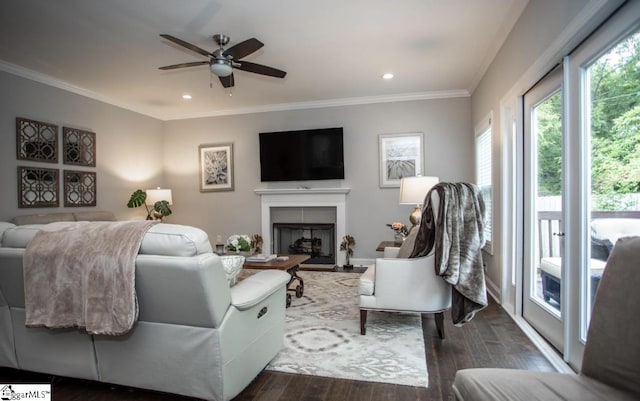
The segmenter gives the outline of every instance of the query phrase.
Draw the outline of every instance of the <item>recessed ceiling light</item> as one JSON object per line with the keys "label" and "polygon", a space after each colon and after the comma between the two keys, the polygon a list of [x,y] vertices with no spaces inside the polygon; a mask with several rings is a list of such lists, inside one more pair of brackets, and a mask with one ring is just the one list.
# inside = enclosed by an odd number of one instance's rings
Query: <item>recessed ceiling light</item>
{"label": "recessed ceiling light", "polygon": [[386,80],[389,80],[393,78],[395,76],[391,73],[386,73],[382,75],[382,78]]}
{"label": "recessed ceiling light", "polygon": [[182,98],[185,100],[191,100],[192,98],[193,97],[189,94],[186,94],[182,95]]}

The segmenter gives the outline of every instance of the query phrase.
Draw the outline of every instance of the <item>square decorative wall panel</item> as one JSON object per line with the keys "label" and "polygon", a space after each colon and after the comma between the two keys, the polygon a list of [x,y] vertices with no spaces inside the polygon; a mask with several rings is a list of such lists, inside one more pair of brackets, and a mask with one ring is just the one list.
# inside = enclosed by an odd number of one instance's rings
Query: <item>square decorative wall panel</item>
{"label": "square decorative wall panel", "polygon": [[43,162],[58,163],[58,126],[52,124],[21,118],[16,118],[16,131],[17,159]]}
{"label": "square decorative wall panel", "polygon": [[96,172],[64,170],[64,207],[96,206]]}
{"label": "square decorative wall panel", "polygon": [[18,185],[19,207],[24,208],[51,207],[59,207],[59,170],[46,168],[18,166]]}
{"label": "square decorative wall panel", "polygon": [[67,127],[63,127],[63,160],[64,164],[79,165],[81,166],[96,167],[96,137],[95,133]]}

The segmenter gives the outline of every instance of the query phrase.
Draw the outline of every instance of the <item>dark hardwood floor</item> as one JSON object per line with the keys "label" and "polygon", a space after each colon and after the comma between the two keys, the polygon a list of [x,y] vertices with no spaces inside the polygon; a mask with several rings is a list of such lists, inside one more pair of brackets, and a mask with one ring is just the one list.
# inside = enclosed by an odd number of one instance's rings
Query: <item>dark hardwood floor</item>
{"label": "dark hardwood floor", "polygon": [[[551,365],[534,346],[502,308],[491,300],[490,305],[484,310],[478,313],[472,321],[462,327],[454,327],[448,315],[445,319],[446,339],[442,340],[437,336],[434,319],[430,316],[422,319],[430,387],[424,388],[345,380],[264,371],[233,401],[315,400],[338,401],[342,400],[359,401],[448,400],[456,400],[450,387],[457,369],[477,367],[494,367],[554,371]],[[4,368],[0,368],[0,383],[39,382],[53,382],[53,401],[67,400],[100,401],[127,400],[147,401],[156,400],[192,400],[184,397],[76,379],[56,377]]]}

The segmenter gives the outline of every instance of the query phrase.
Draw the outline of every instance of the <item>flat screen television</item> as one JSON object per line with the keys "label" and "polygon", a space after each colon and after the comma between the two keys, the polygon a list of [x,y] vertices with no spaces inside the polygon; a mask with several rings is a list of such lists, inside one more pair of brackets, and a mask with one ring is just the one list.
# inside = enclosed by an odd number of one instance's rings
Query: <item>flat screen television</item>
{"label": "flat screen television", "polygon": [[280,181],[293,181],[339,179],[344,179],[343,128],[335,128],[259,133],[261,178],[261,182]]}

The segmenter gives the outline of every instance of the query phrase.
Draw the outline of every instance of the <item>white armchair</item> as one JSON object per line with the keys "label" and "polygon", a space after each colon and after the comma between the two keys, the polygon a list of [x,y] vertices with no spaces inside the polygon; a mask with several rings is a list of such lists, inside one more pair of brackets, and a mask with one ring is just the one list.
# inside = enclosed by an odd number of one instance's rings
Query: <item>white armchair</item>
{"label": "white armchair", "polygon": [[[359,282],[361,334],[366,335],[367,311],[389,311],[415,313],[434,313],[439,337],[444,339],[443,312],[451,307],[451,286],[435,273],[435,258],[433,252],[426,257],[414,258],[397,258],[400,248],[387,247],[384,252],[383,258],[376,259],[375,264],[370,266],[361,277]],[[433,191],[432,200],[434,204],[438,205],[439,198],[437,192]],[[416,227],[405,241],[412,241],[411,235],[415,235]],[[414,248],[409,242],[404,245]],[[433,213],[437,215],[437,209]]]}

